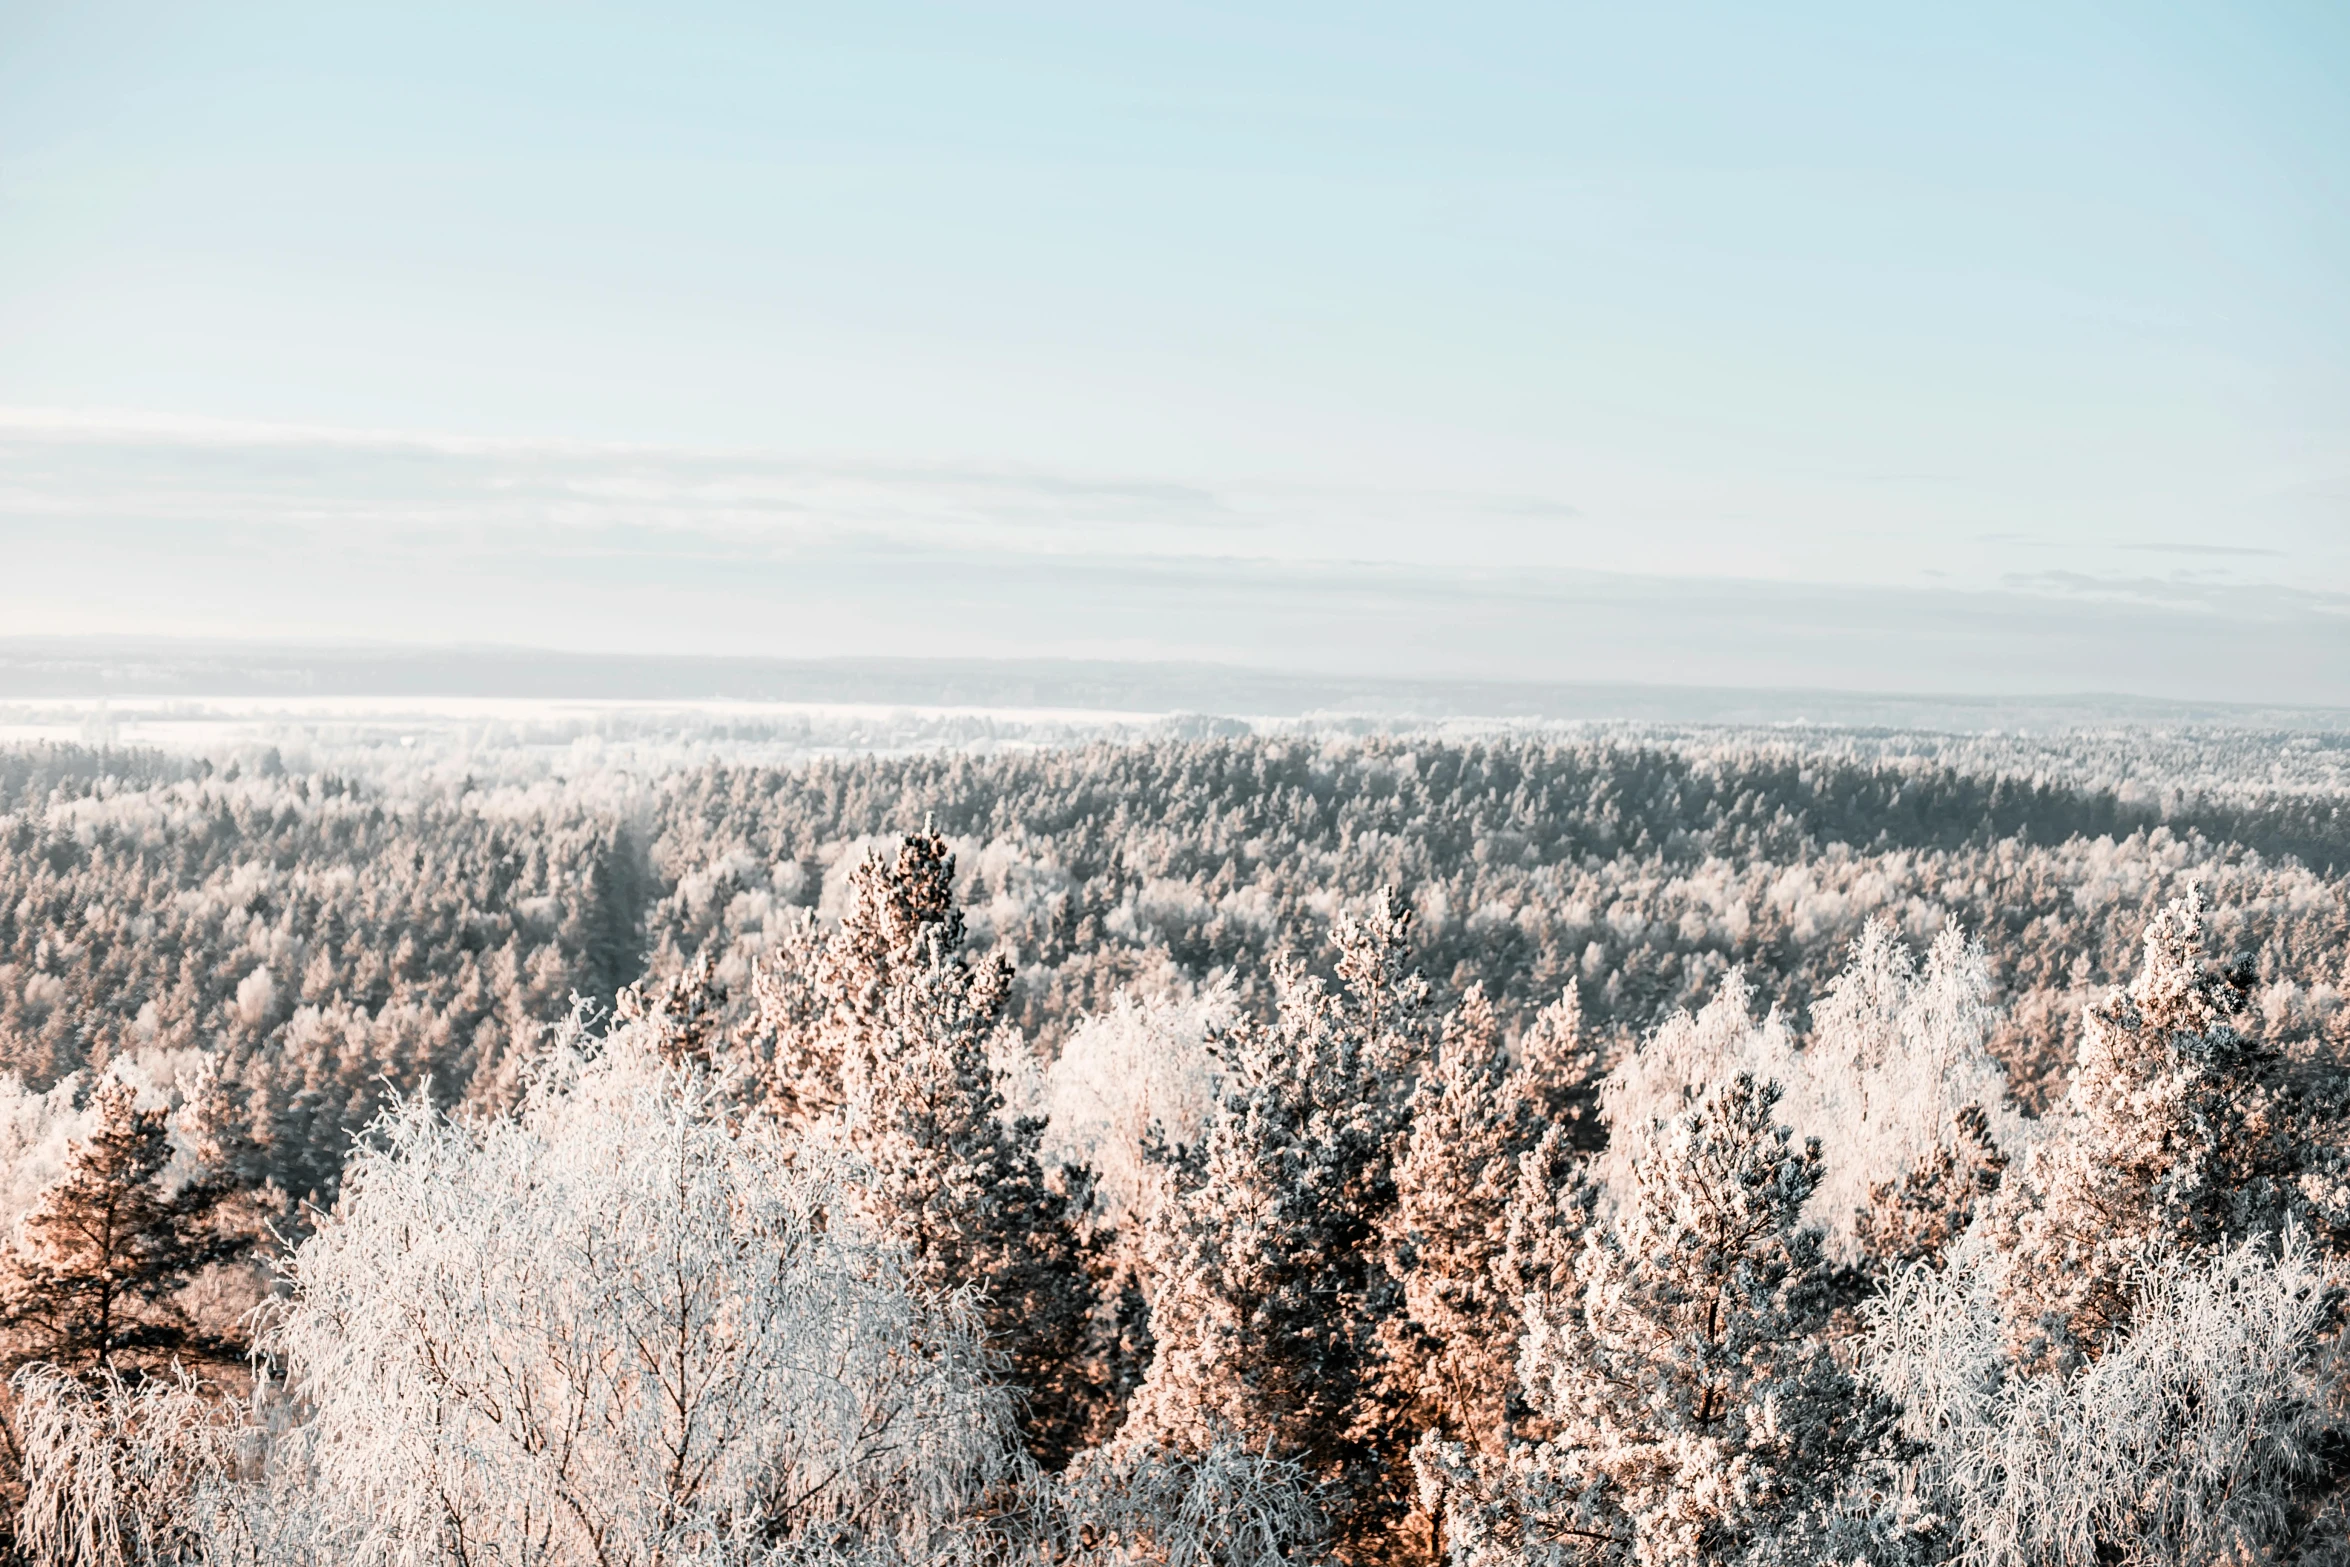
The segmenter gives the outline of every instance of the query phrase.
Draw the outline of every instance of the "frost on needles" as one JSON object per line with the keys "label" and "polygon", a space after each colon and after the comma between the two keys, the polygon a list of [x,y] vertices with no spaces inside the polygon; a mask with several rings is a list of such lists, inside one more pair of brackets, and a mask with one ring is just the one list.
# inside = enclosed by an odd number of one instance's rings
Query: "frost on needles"
{"label": "frost on needles", "polygon": [[[2344,1064],[2350,901],[2334,873],[2180,837],[2053,837],[1999,816],[2018,800],[2061,827],[2076,803],[1756,753],[1244,743],[694,775],[620,814],[583,790],[389,800],[302,774],[66,781],[0,821],[0,1485],[11,1557],[41,1563],[855,1564],[1437,1564],[1455,1567],[2341,1563],[2350,1549],[2350,1181]],[[1886,822],[1866,851],[1808,824]]]}

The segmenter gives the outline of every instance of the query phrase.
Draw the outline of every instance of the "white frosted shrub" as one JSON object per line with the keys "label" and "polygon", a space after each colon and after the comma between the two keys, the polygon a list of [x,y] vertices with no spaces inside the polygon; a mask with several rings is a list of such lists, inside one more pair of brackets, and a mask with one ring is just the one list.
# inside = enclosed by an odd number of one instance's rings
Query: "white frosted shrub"
{"label": "white frosted shrub", "polygon": [[225,1525],[245,1437],[232,1409],[183,1373],[133,1386],[110,1374],[91,1387],[52,1366],[34,1365],[19,1373],[11,1387],[25,1493],[17,1523],[20,1545],[29,1559],[46,1567],[106,1567],[194,1558],[235,1535]]}
{"label": "white frosted shrub", "polygon": [[442,1560],[454,1542],[490,1559],[577,1562],[736,1561],[842,1533],[873,1548],[920,1553],[998,1473],[1008,1410],[986,1384],[983,1348],[964,1302],[927,1300],[907,1288],[897,1253],[858,1226],[836,1170],[798,1163],[767,1126],[727,1127],[707,1079],[662,1068],[637,1030],[621,1030],[594,1060],[560,1056],[514,1120],[464,1126],[410,1101],[385,1118],[377,1143],[353,1160],[338,1214],[291,1258],[292,1302],[266,1339],[310,1413],[305,1431],[316,1486],[348,1516],[367,1520],[362,1555],[395,1563]]}
{"label": "white frosted shrub", "polygon": [[1806,1217],[1828,1232],[1832,1254],[1852,1258],[1855,1216],[1868,1202],[1873,1187],[1902,1178],[1950,1141],[1957,1112],[1972,1105],[1984,1111],[1992,1141],[2011,1154],[2027,1141],[2027,1123],[2008,1101],[2006,1074],[1987,1047],[1996,1019],[1989,963],[1980,944],[1946,926],[1921,965],[1885,922],[1872,919],[1854,943],[1848,964],[1812,1012],[1810,1029],[1781,1109],[1800,1135],[1819,1135],[1829,1152],[1826,1173]]}
{"label": "white frosted shrub", "polygon": [[395,1106],[351,1165],[339,1207],[284,1265],[292,1292],[262,1340],[286,1379],[241,1421],[187,1381],[88,1389],[44,1370],[19,1379],[30,1541],[41,1560],[93,1564],[137,1561],[614,1564],[928,1560],[969,1549],[973,1504],[1016,1472],[1009,1408],[965,1296],[930,1297],[908,1285],[901,1253],[858,1220],[850,1166],[814,1148],[790,1149],[765,1122],[731,1123],[722,1090],[702,1071],[664,1067],[650,1026],[620,1029],[591,1057],[573,1032],[558,1044],[516,1118],[466,1124],[412,1100]]}
{"label": "white frosted shrub", "polygon": [[1227,1435],[1194,1453],[1143,1440],[1121,1441],[1082,1453],[1050,1491],[1055,1526],[1037,1537],[1028,1553],[1036,1560],[1099,1563],[1109,1567],[1269,1567],[1304,1558],[1321,1534],[1325,1523],[1296,1464],[1251,1449]]}
{"label": "white frosted shrub", "polygon": [[1798,1138],[1818,1137],[1827,1153],[1826,1169],[1804,1217],[1825,1232],[1831,1257],[1856,1258],[1856,1219],[1877,1185],[1898,1181],[1953,1139],[1956,1112],[1972,1104],[1984,1110],[1994,1142],[2012,1152],[2028,1137],[2027,1124],[2007,1101],[2005,1073],[1986,1048],[1995,1017],[1988,963],[1980,946],[1946,927],[1921,965],[1886,923],[1872,920],[1854,944],[1846,967],[1813,1010],[1809,1036],[1800,1041],[1775,1009],[1759,1023],[1752,1018],[1752,987],[1734,970],[1702,1011],[1674,1013],[1614,1072],[1602,1091],[1601,1106],[1617,1135],[1596,1163],[1603,1182],[1618,1199],[1629,1189],[1632,1133],[1682,1112],[1695,1092],[1743,1073],[1781,1085],[1778,1114]]}
{"label": "white frosted shrub", "polygon": [[2010,1366],[2004,1317],[1980,1270],[1964,1265],[1942,1273],[1920,1264],[1897,1277],[1871,1308],[1866,1360],[1876,1382],[1904,1408],[1907,1435],[1929,1446],[1927,1464],[1970,1560],[1992,1567],[2092,1567],[2121,1549],[2132,1562],[2184,1564],[2251,1559],[2284,1529],[2291,1486],[2308,1471],[2328,1420],[2326,1379],[2339,1373],[2323,1356],[2332,1292],[2344,1280],[2295,1230],[2276,1249],[2251,1241],[2205,1257],[2171,1256],[2144,1274],[2132,1323],[2095,1359],[2073,1373],[2024,1374]]}
{"label": "white frosted shrub", "polygon": [[47,1186],[65,1172],[71,1145],[86,1134],[96,1117],[75,1104],[86,1079],[79,1073],[69,1074],[46,1091],[32,1090],[14,1073],[0,1075],[0,1231],[12,1230],[18,1218],[31,1208]]}
{"label": "white frosted shrub", "polygon": [[1219,1075],[1209,1042],[1237,1019],[1238,1009],[1229,989],[1221,985],[1187,996],[1118,997],[1108,1011],[1087,1017],[1071,1034],[1044,1079],[1037,1112],[1049,1118],[1041,1152],[1046,1164],[1087,1164],[1096,1172],[1100,1219],[1121,1228],[1150,1210],[1162,1168],[1147,1155],[1153,1141],[1175,1146],[1196,1139],[1213,1106]]}

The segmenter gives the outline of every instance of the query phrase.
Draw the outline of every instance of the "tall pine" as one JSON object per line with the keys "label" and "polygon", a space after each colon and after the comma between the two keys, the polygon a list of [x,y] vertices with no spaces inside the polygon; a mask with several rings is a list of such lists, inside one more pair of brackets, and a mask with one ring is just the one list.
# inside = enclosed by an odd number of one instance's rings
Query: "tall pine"
{"label": "tall pine", "polygon": [[1200,1451],[1227,1437],[1296,1461],[1328,1489],[1350,1555],[1377,1555],[1409,1504],[1410,1417],[1388,1379],[1383,1337],[1402,1300],[1380,1243],[1397,1209],[1396,1161],[1403,1149],[1416,1073],[1434,1041],[1428,985],[1409,964],[1409,909],[1388,889],[1368,916],[1339,922],[1338,986],[1332,989],[1291,961],[1277,967],[1275,1018],[1243,1025],[1220,1044],[1225,1076],[1206,1132],[1175,1164],[1173,1197],[1155,1210],[1142,1245],[1154,1286],[1150,1307],[1157,1354],[1136,1400],[1128,1433]]}
{"label": "tall pine", "polygon": [[2214,962],[2205,949],[2205,905],[2198,889],[2166,906],[2146,929],[2142,967],[2133,981],[2086,1009],[2078,1069],[2047,1135],[2007,1177],[1987,1207],[1988,1262],[2022,1362],[2064,1367],[2092,1357],[2127,1322],[2144,1271],[2179,1249],[2206,1251],[2232,1241],[2275,1234],[2302,1211],[2301,1164],[2321,1144],[2302,1123],[2331,1105],[2321,1086],[2300,1079],[2244,1027],[2248,966]]}
{"label": "tall pine", "polygon": [[1797,1146],[1771,1116],[1778,1089],[1741,1074],[1640,1138],[1632,1194],[1612,1223],[1591,1229],[1570,1294],[1532,1303],[1521,1366],[1529,1394],[1556,1434],[1498,1459],[1473,1457],[1459,1444],[1426,1443],[1420,1454],[1424,1489],[1443,1500],[1455,1562],[1679,1563],[1846,1559],[1864,1522],[1841,1507],[1842,1486],[1884,1454],[1890,1420],[1837,1363],[1830,1344],[1830,1275],[1820,1235],[1799,1217],[1822,1172],[1817,1145]]}
{"label": "tall pine", "polygon": [[824,1083],[798,1096],[803,1108],[838,1093],[838,1125],[871,1172],[871,1198],[879,1216],[910,1249],[921,1284],[980,1291],[984,1321],[1024,1400],[1023,1433],[1032,1453],[1050,1468],[1061,1464],[1101,1425],[1111,1375],[1097,1346],[1095,1275],[1099,1245],[1081,1226],[1084,1172],[1047,1172],[1038,1154],[1043,1122],[1006,1116],[1002,1080],[989,1050],[1000,1027],[1012,971],[1000,958],[972,964],[963,953],[964,922],[952,888],[954,860],[943,839],[929,832],[906,837],[894,858],[870,857],[853,872],[853,909],[823,948],[813,980],[825,1003],[818,1060],[839,1062],[838,1088]]}
{"label": "tall pine", "polygon": [[1411,1122],[1396,1169],[1397,1202],[1382,1227],[1389,1270],[1401,1288],[1400,1310],[1381,1326],[1381,1346],[1390,1393],[1415,1426],[1497,1451],[1509,1428],[1520,1314],[1503,1267],[1509,1241],[1509,1212],[1520,1182],[1518,1161],[1538,1123],[1530,1110],[1526,1070],[1510,1068],[1491,1007],[1474,987],[1446,1020],[1440,1042],[1413,1098]]}

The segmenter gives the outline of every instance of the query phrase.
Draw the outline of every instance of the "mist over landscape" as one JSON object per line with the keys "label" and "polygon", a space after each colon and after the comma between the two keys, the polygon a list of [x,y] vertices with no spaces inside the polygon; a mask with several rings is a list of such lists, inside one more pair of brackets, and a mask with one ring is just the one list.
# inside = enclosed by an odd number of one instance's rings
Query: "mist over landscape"
{"label": "mist over landscape", "polygon": [[[1846,526],[1613,517],[1527,496],[1267,486],[1244,489],[1018,470],[804,462],[751,453],[513,446],[380,434],[149,421],[96,424],[12,418],[0,409],[0,470],[11,490],[0,533],[14,566],[0,608],[16,631],[542,647],[605,655],[1205,662],[1345,678],[1816,688],[1860,691],[2123,696],[2350,706],[2350,533],[2337,501],[2286,532],[2203,526],[2204,543],[2121,534],[1964,533],[1965,524]],[[59,590],[103,580],[102,598]]]}
{"label": "mist over landscape", "polygon": [[2350,21],[2323,6],[1224,6],[164,6],[0,7],[0,1567],[2350,1567]]}

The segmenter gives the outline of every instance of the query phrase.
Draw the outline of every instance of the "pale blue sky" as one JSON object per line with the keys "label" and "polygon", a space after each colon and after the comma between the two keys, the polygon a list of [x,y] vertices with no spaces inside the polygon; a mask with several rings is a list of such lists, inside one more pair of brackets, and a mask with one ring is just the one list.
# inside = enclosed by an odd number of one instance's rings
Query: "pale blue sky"
{"label": "pale blue sky", "polygon": [[[166,616],[176,628],[448,639],[468,626],[389,588],[331,606],[282,602],[384,550],[440,557],[516,602],[511,640],[790,652],[891,650],[907,627],[833,594],[823,632],[754,626],[759,602],[585,628],[529,587],[522,550],[806,562],[971,550],[1005,570],[1048,556],[1152,573],[1175,563],[1754,580],[2071,605],[2083,599],[2292,621],[2319,647],[2350,641],[2350,15],[2338,5],[1609,6],[499,6],[0,6],[0,528],[65,577],[0,585],[0,631],[143,629],[158,606],[110,587],[108,555],[131,546],[223,588]],[[1121,638],[1057,633],[1049,605],[978,600],[930,626],[938,652],[999,610],[1028,629],[1003,651],[1260,656],[1185,634],[1179,600]],[[1390,655],[1498,675],[1545,656],[1538,626],[1514,642],[1380,640]],[[220,529],[280,527],[278,598],[239,599]],[[1955,690],[2006,680],[1990,664],[1919,652],[1916,677]],[[464,477],[415,477],[460,451]]]}

